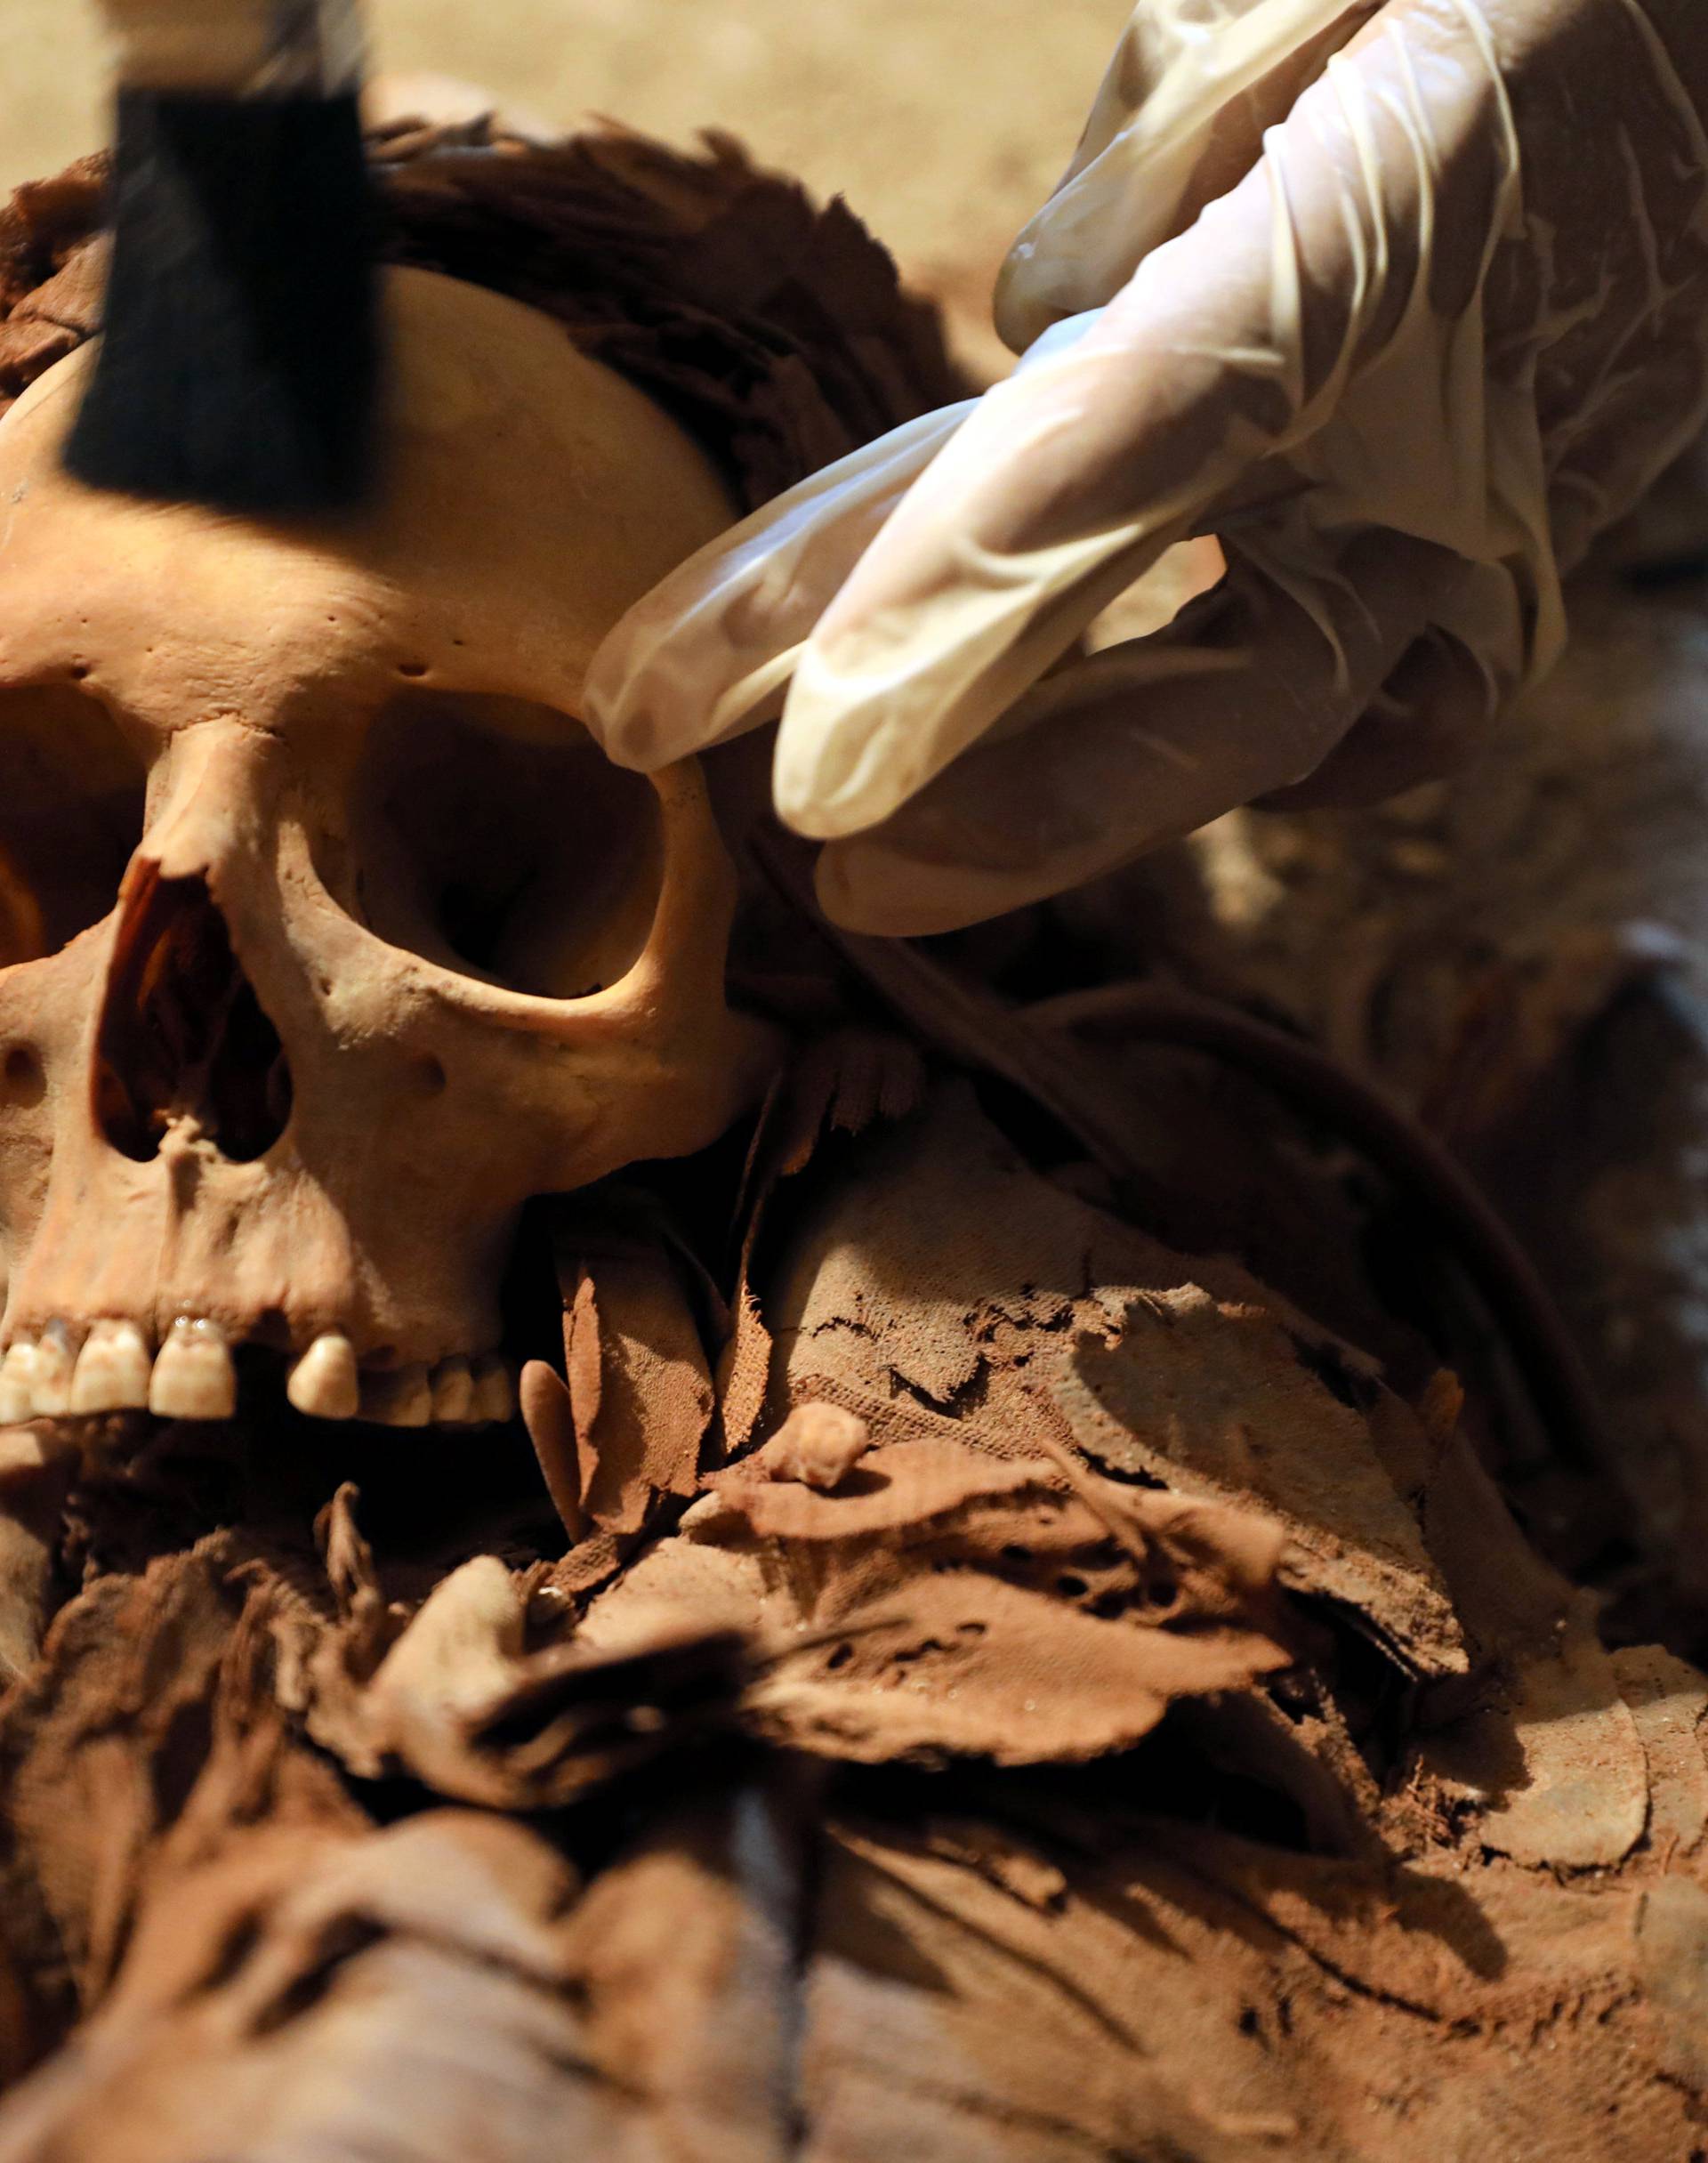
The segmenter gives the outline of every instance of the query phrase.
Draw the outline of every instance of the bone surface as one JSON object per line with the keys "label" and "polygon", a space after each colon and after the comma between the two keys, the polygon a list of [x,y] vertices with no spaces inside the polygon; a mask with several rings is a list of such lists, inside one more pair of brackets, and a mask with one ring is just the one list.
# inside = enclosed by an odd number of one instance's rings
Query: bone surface
{"label": "bone surface", "polygon": [[173,1325],[155,1361],[149,1394],[149,1408],[162,1417],[192,1420],[229,1419],[236,1411],[238,1391],[235,1368],[227,1342],[216,1325],[205,1320],[181,1320]]}
{"label": "bone surface", "polygon": [[153,1362],[148,1343],[138,1325],[129,1321],[102,1320],[95,1323],[78,1356],[71,1384],[68,1408],[73,1415],[92,1415],[113,1411],[147,1408],[149,1398]]}
{"label": "bone surface", "polygon": [[292,1368],[286,1384],[287,1400],[297,1410],[315,1418],[341,1421],[355,1418],[359,1408],[360,1388],[357,1356],[348,1337],[330,1331],[318,1336]]}
{"label": "bone surface", "polygon": [[[443,1418],[510,1416],[510,1384],[464,1382],[446,1348],[496,1344],[503,1263],[525,1202],[709,1143],[756,1094],[772,1055],[767,1032],[729,1011],[723,983],[736,876],[692,761],[645,778],[612,767],[576,719],[588,659],[620,614],[737,515],[714,467],[674,422],[542,313],[428,271],[391,270],[384,280],[393,377],[373,502],[349,520],[281,529],[86,491],[63,472],[59,450],[93,352],[51,368],[0,422],[0,854],[16,871],[27,949],[0,973],[0,1058],[25,1086],[0,1093],[0,1325],[17,1341],[69,1326],[31,1388],[68,1410],[76,1350],[101,1319],[127,1314],[156,1342],[181,1314],[214,1318],[230,1346],[333,1332],[431,1368]],[[164,1343],[149,1403],[192,1417],[233,1397],[225,1361]],[[324,1352],[291,1380],[317,1417],[350,1416],[348,1363]],[[133,1386],[135,1346],[92,1355],[86,1402]]]}
{"label": "bone surface", "polygon": [[450,1358],[439,1364],[431,1376],[432,1416],[436,1424],[463,1425],[474,1418],[474,1384],[470,1361],[463,1358]]}
{"label": "bone surface", "polygon": [[425,1427],[432,1422],[432,1394],[426,1368],[417,1364],[395,1372],[386,1372],[363,1377],[361,1392],[361,1416],[377,1424],[412,1428]]}
{"label": "bone surface", "polygon": [[69,1412],[76,1354],[69,1333],[63,1322],[50,1323],[36,1345],[33,1376],[33,1403],[36,1416],[58,1416]]}
{"label": "bone surface", "polygon": [[515,1381],[505,1360],[492,1355],[475,1361],[473,1370],[473,1419],[482,1423],[500,1423],[513,1416],[517,1408]]}

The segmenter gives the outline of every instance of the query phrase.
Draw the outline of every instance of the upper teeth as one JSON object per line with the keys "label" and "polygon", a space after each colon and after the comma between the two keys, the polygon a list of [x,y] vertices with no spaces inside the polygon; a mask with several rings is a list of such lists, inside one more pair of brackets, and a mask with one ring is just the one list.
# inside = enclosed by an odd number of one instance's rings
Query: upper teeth
{"label": "upper teeth", "polygon": [[[148,1402],[153,1362],[143,1332],[133,1321],[97,1321],[79,1354],[73,1378],[69,1409],[76,1414],[96,1414],[143,1406]],[[4,1375],[0,1369],[0,1392],[4,1392]]]}
{"label": "upper teeth", "polygon": [[357,1357],[349,1339],[339,1334],[326,1333],[317,1338],[294,1366],[286,1383],[286,1395],[295,1408],[311,1416],[334,1420],[353,1418],[359,1408],[359,1376]]}
{"label": "upper teeth", "polygon": [[[227,1420],[237,1411],[238,1376],[229,1341],[217,1323],[188,1316],[176,1321],[157,1353],[134,1321],[102,1319],[93,1325],[79,1348],[68,1324],[51,1322],[36,1340],[19,1340],[0,1360],[0,1427],[39,1418],[86,1416],[147,1409],[162,1417],[183,1420]],[[292,1405],[309,1416],[329,1420],[355,1419],[405,1426],[475,1425],[508,1419],[516,1408],[514,1386],[508,1364],[495,1356],[446,1359],[436,1365],[363,1372],[349,1337],[329,1331],[316,1338],[290,1368],[285,1391]]]}
{"label": "upper teeth", "polygon": [[62,1415],[68,1412],[77,1356],[66,1325],[58,1322],[50,1324],[36,1344],[33,1374],[33,1403],[38,1414]]}
{"label": "upper teeth", "polygon": [[231,1354],[222,1333],[210,1321],[178,1319],[155,1359],[148,1395],[148,1409],[164,1417],[195,1420],[225,1419],[234,1415],[237,1400],[237,1376]]}
{"label": "upper teeth", "polygon": [[411,1427],[424,1427],[431,1422],[431,1390],[425,1367],[413,1366],[374,1375],[365,1380],[363,1390],[363,1413],[366,1417],[383,1424]]}

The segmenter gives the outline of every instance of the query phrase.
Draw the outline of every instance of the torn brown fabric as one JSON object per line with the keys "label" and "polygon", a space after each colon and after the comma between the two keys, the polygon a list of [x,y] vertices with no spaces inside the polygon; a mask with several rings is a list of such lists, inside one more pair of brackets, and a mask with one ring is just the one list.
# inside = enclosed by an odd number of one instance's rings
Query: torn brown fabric
{"label": "torn brown fabric", "polygon": [[637,2102],[657,2145],[647,2151],[711,2163],[784,2163],[803,2150],[799,2053],[807,2014],[802,1960],[810,1938],[818,1837],[810,1790],[785,1765],[726,1788],[710,1784],[689,1810],[671,1810],[594,1883],[567,1922],[566,1944],[586,2011],[589,2041],[600,2062]]}
{"label": "torn brown fabric", "polygon": [[29,383],[90,336],[98,324],[102,259],[98,236],[109,161],[104,155],[81,160],[54,178],[26,184],[0,213],[0,409],[12,402]]}
{"label": "torn brown fabric", "polygon": [[359,1840],[257,1834],[163,1887],[143,1913],[127,1975],[81,2040],[22,2089],[0,2123],[4,2163],[172,2163],[214,2153],[238,2163],[316,2163],[382,2156],[405,2163],[528,2163],[561,2153],[749,2163],[800,2153],[795,2058],[802,2014],[795,1953],[803,1895],[786,1805],[758,1784],[713,1795],[641,1836],[579,1898],[576,1874],[538,1833],[481,1812],[435,1809]]}
{"label": "torn brown fabric", "polygon": [[[1708,784],[1701,719],[1703,466],[1695,456],[1680,462],[1667,511],[1692,521],[1688,545],[1654,548],[1653,505],[1644,506],[1645,547],[1622,534],[1573,581],[1573,645],[1519,730],[1498,734],[1464,773],[1371,811],[1243,814],[1064,906],[1052,936],[1253,1005],[1289,1021],[1344,1063],[1438,1124],[1505,1212],[1550,1283],[1606,1400],[1607,1449],[1580,1471],[1561,1467],[1547,1434],[1524,1428],[1487,1437],[1534,1532],[1575,1576],[1602,1587],[1614,1603],[1605,1626],[1618,1639],[1662,1634],[1680,1650],[1708,1646],[1708,1487],[1700,1323],[1708,1160],[1703,1155],[1708,863],[1700,846]],[[1472,1419],[1486,1408],[1493,1378],[1471,1366]]]}
{"label": "torn brown fabric", "polygon": [[917,1050],[904,1039],[864,1029],[844,1029],[824,1035],[776,1080],[759,1120],[748,1158],[741,1205],[744,1218],[731,1328],[718,1374],[725,1457],[736,1459],[752,1445],[770,1383],[773,1340],[754,1287],[753,1278],[778,1204],[824,1145],[857,1137],[875,1123],[903,1118],[919,1103],[926,1086],[925,1068]]}
{"label": "torn brown fabric", "polygon": [[1444,2154],[1586,2155],[1633,2163],[1691,2151],[1701,2078],[1697,1986],[1708,1894],[1680,1875],[1596,1890],[1494,1864],[1468,1895],[1458,1871],[1388,1870],[1279,1852],[1221,1832],[1019,1793],[971,1816],[922,1780],[790,1822],[771,1795],[707,1785],[691,1808],[668,1807],[582,1892],[537,1835],[478,1813],[436,1811],[356,1843],[268,1844],[178,1881],[139,1935],[137,1972],[91,2026],[85,2048],[51,2065],[0,2119],[5,2163],[222,2154],[240,2163],[392,2154],[410,2163],[458,2163],[470,2153],[507,2163],[585,2143],[596,2153],[843,2161],[882,2152],[1076,2162],[1158,2151],[1231,2163],[1297,2153],[1330,2163],[1430,2163]]}
{"label": "torn brown fabric", "polygon": [[1468,1891],[1457,1869],[1429,1874],[1284,1855],[1222,1833],[1052,1812],[1047,1804],[973,1847],[948,1828],[878,1818],[837,1828],[821,1906],[827,1953],[806,2057],[817,2155],[859,2154],[871,2127],[926,2153],[1080,2158],[1163,2152],[1234,2163],[1277,2155],[1410,2163],[1457,2155],[1611,2156],[1624,2163],[1691,2152],[1695,2105],[1656,2066],[1688,2048],[1684,2001],[1662,2006],[1638,1983],[1645,1931],[1678,1933],[1669,1971],[1681,1981],[1693,1972],[1675,1953],[1700,1944],[1699,1888],[1679,1877],[1599,1893],[1494,1865]]}
{"label": "torn brown fabric", "polygon": [[365,1821],[322,1762],[291,1747],[288,1717],[278,1699],[265,1618],[269,1608],[298,1597],[238,1531],[219,1531],[184,1552],[162,1555],[138,1575],[101,1577],[59,1613],[37,1664],[0,1705],[0,1784],[6,1804],[0,1850],[0,1903],[12,1963],[28,1978],[31,2029],[49,2034],[72,2006],[88,2008],[106,1992],[125,1949],[143,1890],[166,1849],[186,1855],[256,1823],[278,1830],[301,1823],[350,1830]]}
{"label": "torn brown fabric", "polygon": [[362,1659],[349,1618],[333,1627],[297,1609],[275,1618],[282,1705],[300,1719],[306,1733],[359,1780],[407,1779],[438,1796],[500,1810],[531,1811],[564,1806],[707,1735],[733,1731],[750,1661],[746,1640],[717,1619],[678,1606],[624,1642],[604,1645],[568,1630],[566,1605],[541,1571],[511,1572],[494,1556],[480,1556],[447,1575],[413,1615],[402,1618],[383,1655]]}
{"label": "torn brown fabric", "polygon": [[294,2162],[383,2154],[418,2163],[462,2163],[475,2151],[494,2163],[528,2163],[565,2143],[610,2155],[629,2116],[620,2089],[586,2062],[557,1920],[574,1880],[548,1846],[520,1827],[470,1812],[437,1812],[361,1839],[255,1831],[221,1858],[161,1885],[144,1912],[123,1982],[80,2040],[22,2089],[0,2125],[0,2158],[17,2163],[74,2155],[85,2163],[180,2163],[193,2154]]}
{"label": "torn brown fabric", "polygon": [[1273,1584],[1280,1540],[1234,1513],[1158,1496],[1101,1492],[1097,1509],[1059,1489],[1051,1466],[1003,1461],[947,1439],[900,1441],[873,1449],[833,1492],[735,1473],[591,1606],[577,1637],[593,1647],[629,1643],[691,1599],[696,1612],[752,1644],[761,1674],[743,1699],[744,1722],[769,1739],[814,1754],[868,1762],[928,1761],[966,1752],[1004,1763],[1075,1760],[1131,1746],[1151,1731],[1174,1699],[1242,1687],[1291,1661]]}
{"label": "torn brown fabric", "polygon": [[[847,1180],[827,1179],[761,1309],[775,1348],[769,1379],[771,1417],[803,1398],[827,1398],[862,1414],[877,1437],[954,1433],[1003,1455],[1025,1449],[1039,1426],[1065,1435],[1094,1464],[1126,1477],[1164,1478],[1188,1492],[1262,1509],[1289,1537],[1289,1578],[1355,1609],[1422,1673],[1462,1673],[1466,1657],[1446,1592],[1362,1411],[1344,1400],[1356,1381],[1368,1403],[1383,1402],[1382,1391],[1333,1341],[1227,1261],[1178,1255],[1035,1174],[978,1111],[965,1084],[938,1090],[928,1113],[874,1138]],[[1130,1373],[1129,1396],[1107,1414],[1082,1380],[1087,1368],[1110,1392]]]}
{"label": "torn brown fabric", "polygon": [[608,1191],[564,1211],[555,1231],[564,1306],[564,1359],[576,1452],[580,1508],[594,1525],[612,1534],[638,1533],[662,1497],[690,1497],[696,1490],[715,1404],[707,1356],[681,1266],[665,1235],[646,1212]]}

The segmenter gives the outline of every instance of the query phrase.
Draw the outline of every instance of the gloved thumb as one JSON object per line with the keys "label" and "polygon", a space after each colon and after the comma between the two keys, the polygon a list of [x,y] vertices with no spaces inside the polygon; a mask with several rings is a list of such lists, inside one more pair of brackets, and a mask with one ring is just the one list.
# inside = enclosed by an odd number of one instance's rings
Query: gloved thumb
{"label": "gloved thumb", "polygon": [[1343,740],[1438,616],[1454,617],[1460,584],[1477,573],[1447,551],[1398,534],[1359,532],[1308,595],[1279,586],[1252,563],[1235,559],[1224,585],[1189,607],[1170,630],[1078,662],[1035,688],[1000,733],[976,746],[880,826],[827,844],[818,861],[818,896],[828,916],[850,929],[887,935],[922,935],[956,929],[1075,886],[1200,826],[1229,808],[1302,781]]}

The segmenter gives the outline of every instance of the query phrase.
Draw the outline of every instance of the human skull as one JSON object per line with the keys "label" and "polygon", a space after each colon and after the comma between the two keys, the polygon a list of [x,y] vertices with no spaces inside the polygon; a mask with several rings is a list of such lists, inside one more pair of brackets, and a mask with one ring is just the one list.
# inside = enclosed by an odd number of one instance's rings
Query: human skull
{"label": "human skull", "polygon": [[59,455],[93,353],[62,361],[0,422],[0,1421],[148,1407],[168,1417],[224,1417],[236,1405],[235,1347],[283,1358],[291,1402],[318,1416],[449,1423],[508,1412],[496,1292],[523,1202],[712,1142],[749,1097],[766,1061],[765,1032],[728,1009],[723,981],[736,883],[693,762],[645,779],[612,767],[575,717],[585,668],[601,636],[633,600],[737,515],[709,462],[656,407],[528,307],[446,278],[407,270],[387,276],[393,370],[377,498],[359,514],[271,527],[91,492],[63,474]]}

